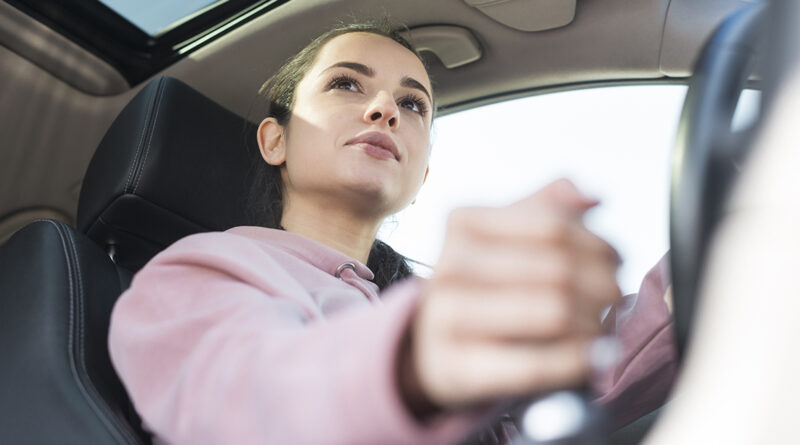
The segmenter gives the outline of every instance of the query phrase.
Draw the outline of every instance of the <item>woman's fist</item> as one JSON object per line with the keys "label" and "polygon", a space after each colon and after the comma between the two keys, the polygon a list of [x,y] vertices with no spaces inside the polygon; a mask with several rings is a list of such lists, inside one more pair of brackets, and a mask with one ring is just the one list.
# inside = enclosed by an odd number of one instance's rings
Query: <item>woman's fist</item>
{"label": "woman's fist", "polygon": [[619,261],[615,249],[583,227],[582,214],[597,203],[582,196],[569,181],[558,180],[531,196],[505,208],[467,208],[454,211],[449,218],[444,246],[434,276],[426,285],[419,309],[412,323],[409,340],[401,354],[401,386],[412,408],[429,405],[451,409],[488,401],[577,385],[588,376],[588,343],[600,333],[601,311],[621,298],[615,277]]}

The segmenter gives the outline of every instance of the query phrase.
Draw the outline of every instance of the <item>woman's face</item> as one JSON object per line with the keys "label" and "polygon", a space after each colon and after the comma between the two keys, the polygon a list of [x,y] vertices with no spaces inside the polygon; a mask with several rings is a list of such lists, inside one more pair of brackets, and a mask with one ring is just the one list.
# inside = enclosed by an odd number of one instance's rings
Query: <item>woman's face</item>
{"label": "woman's face", "polygon": [[382,218],[403,208],[414,198],[425,179],[429,156],[432,101],[430,95],[432,90],[426,70],[415,54],[389,38],[361,32],[341,35],[329,41],[321,50],[314,64],[298,85],[291,119],[285,134],[285,167],[283,177],[289,201],[309,197],[317,201],[334,204],[345,203],[361,211]]}

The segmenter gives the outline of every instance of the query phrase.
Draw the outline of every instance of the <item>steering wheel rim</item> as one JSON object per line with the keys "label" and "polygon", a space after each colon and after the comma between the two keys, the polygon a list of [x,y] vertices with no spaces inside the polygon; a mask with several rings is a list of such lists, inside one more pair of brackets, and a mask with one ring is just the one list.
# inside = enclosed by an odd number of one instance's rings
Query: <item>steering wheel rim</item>
{"label": "steering wheel rim", "polygon": [[731,129],[731,122],[741,93],[754,66],[765,23],[765,5],[746,6],[733,13],[715,31],[702,49],[690,81],[679,124],[673,157],[670,208],[670,238],[672,283],[676,340],[678,355],[682,360],[689,339],[706,252],[712,233],[721,215],[722,205],[737,174],[736,165],[745,155],[750,145],[752,131],[735,135]]}

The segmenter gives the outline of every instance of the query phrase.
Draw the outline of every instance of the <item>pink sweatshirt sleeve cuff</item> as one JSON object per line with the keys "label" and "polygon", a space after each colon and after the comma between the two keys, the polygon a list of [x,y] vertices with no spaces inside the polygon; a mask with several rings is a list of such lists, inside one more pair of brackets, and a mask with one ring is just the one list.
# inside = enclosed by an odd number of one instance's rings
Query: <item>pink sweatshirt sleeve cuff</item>
{"label": "pink sweatshirt sleeve cuff", "polygon": [[363,403],[364,415],[369,415],[375,423],[375,431],[381,433],[368,439],[364,443],[389,443],[388,438],[395,438],[397,443],[420,444],[426,443],[439,444],[453,443],[462,438],[486,417],[486,410],[479,410],[455,414],[442,414],[430,419],[423,425],[409,412],[400,395],[396,377],[397,359],[401,343],[419,301],[421,282],[417,279],[411,279],[395,285],[383,293],[384,307],[379,309],[380,315],[372,318],[369,323],[374,323],[370,330],[376,334],[368,346],[371,350],[362,351],[369,357],[374,357],[376,362],[375,373],[369,375],[367,380],[353,380],[349,382],[352,386],[346,391],[354,393],[371,391],[374,395],[370,403]]}

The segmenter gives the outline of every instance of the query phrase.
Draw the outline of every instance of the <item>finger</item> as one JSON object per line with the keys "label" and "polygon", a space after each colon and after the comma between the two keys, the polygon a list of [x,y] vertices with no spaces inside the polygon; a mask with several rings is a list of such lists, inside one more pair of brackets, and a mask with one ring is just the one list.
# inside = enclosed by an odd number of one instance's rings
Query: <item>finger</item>
{"label": "finger", "polygon": [[514,203],[508,208],[519,208],[526,209],[539,208],[543,206],[552,208],[566,215],[573,217],[579,217],[588,209],[598,204],[598,201],[590,198],[581,193],[571,181],[562,178],[547,185],[532,195]]}
{"label": "finger", "polygon": [[576,228],[570,219],[564,217],[550,210],[542,209],[526,212],[516,210],[480,208],[476,207],[466,207],[453,210],[448,218],[446,230],[446,240],[459,240],[466,237],[491,242],[565,242],[572,237],[572,233]]}
{"label": "finger", "polygon": [[574,331],[578,335],[590,337],[595,336],[599,336],[604,333],[602,325],[603,314],[607,308],[607,306],[600,307],[595,305],[578,303],[576,306],[576,312],[574,317],[575,325]]}
{"label": "finger", "polygon": [[474,343],[457,346],[450,357],[450,385],[471,398],[487,400],[521,395],[575,386],[585,380],[589,372],[588,350],[589,346],[589,339],[570,339],[562,341],[531,345],[496,343]]}
{"label": "finger", "polygon": [[568,218],[549,209],[541,209],[529,211],[467,207],[454,210],[449,216],[446,229],[447,235],[446,239],[459,239],[466,237],[490,242],[555,243],[566,243],[574,237],[575,231],[583,228],[579,220]]}
{"label": "finger", "polygon": [[[613,250],[605,251],[583,252],[579,249],[561,249],[545,246],[526,248],[465,242],[457,249],[451,249],[444,254],[435,271],[434,280],[441,283],[492,290],[512,288],[528,288],[532,292],[538,291],[543,287],[569,294],[577,292],[581,295],[596,295],[601,305],[611,304],[617,297],[616,277],[617,265],[616,254]],[[613,254],[613,259],[608,257]]]}
{"label": "finger", "polygon": [[591,307],[600,310],[619,301],[622,296],[616,279],[617,263],[594,257],[583,256],[577,259],[577,267],[573,284],[579,304]]}
{"label": "finger", "polygon": [[540,212],[536,215],[520,215],[494,209],[462,208],[453,212],[449,218],[444,253],[465,243],[473,243],[481,245],[496,245],[503,248],[512,248],[526,249],[547,246],[559,248],[584,250],[592,252],[601,257],[608,257],[619,263],[619,256],[614,248],[604,240],[585,228],[579,221],[568,219],[550,212]]}
{"label": "finger", "polygon": [[434,300],[430,302],[428,309],[433,312],[432,316],[437,318],[436,322],[453,338],[474,339],[491,339],[517,341],[524,341],[554,339],[572,334],[580,323],[576,319],[576,311],[570,299],[559,295],[546,293],[528,294],[515,291],[482,291],[475,289],[462,288],[454,291],[438,293]]}
{"label": "finger", "polygon": [[535,289],[542,286],[558,288],[570,293],[577,265],[569,252],[559,249],[544,247],[536,249],[507,248],[503,246],[466,242],[456,250],[452,249],[443,255],[435,271],[434,281],[467,287],[472,286],[491,289],[502,288],[527,288]]}
{"label": "finger", "polygon": [[578,256],[584,256],[595,259],[599,261],[608,262],[609,266],[616,268],[621,264],[621,258],[618,252],[612,245],[602,238],[581,225],[581,226],[572,232],[570,240],[572,248]]}
{"label": "finger", "polygon": [[440,311],[441,325],[451,336],[466,339],[481,338],[514,341],[552,340],[578,334],[584,336],[594,336],[602,333],[601,317],[606,307],[582,302],[553,293],[526,294],[512,291],[495,292],[488,295],[474,290],[465,290],[457,293],[437,295],[437,301],[432,302],[433,310]]}
{"label": "finger", "polygon": [[[615,278],[616,266],[607,262],[591,261],[589,266],[580,266],[551,274],[529,274],[510,278],[498,273],[486,278],[478,278],[480,271],[460,280],[433,280],[431,287],[437,297],[430,303],[441,316],[441,323],[456,335],[486,336],[509,339],[531,337],[554,338],[576,332],[591,335],[599,333],[602,312],[622,297]],[[555,262],[544,260],[543,264],[548,267],[554,266]]]}

